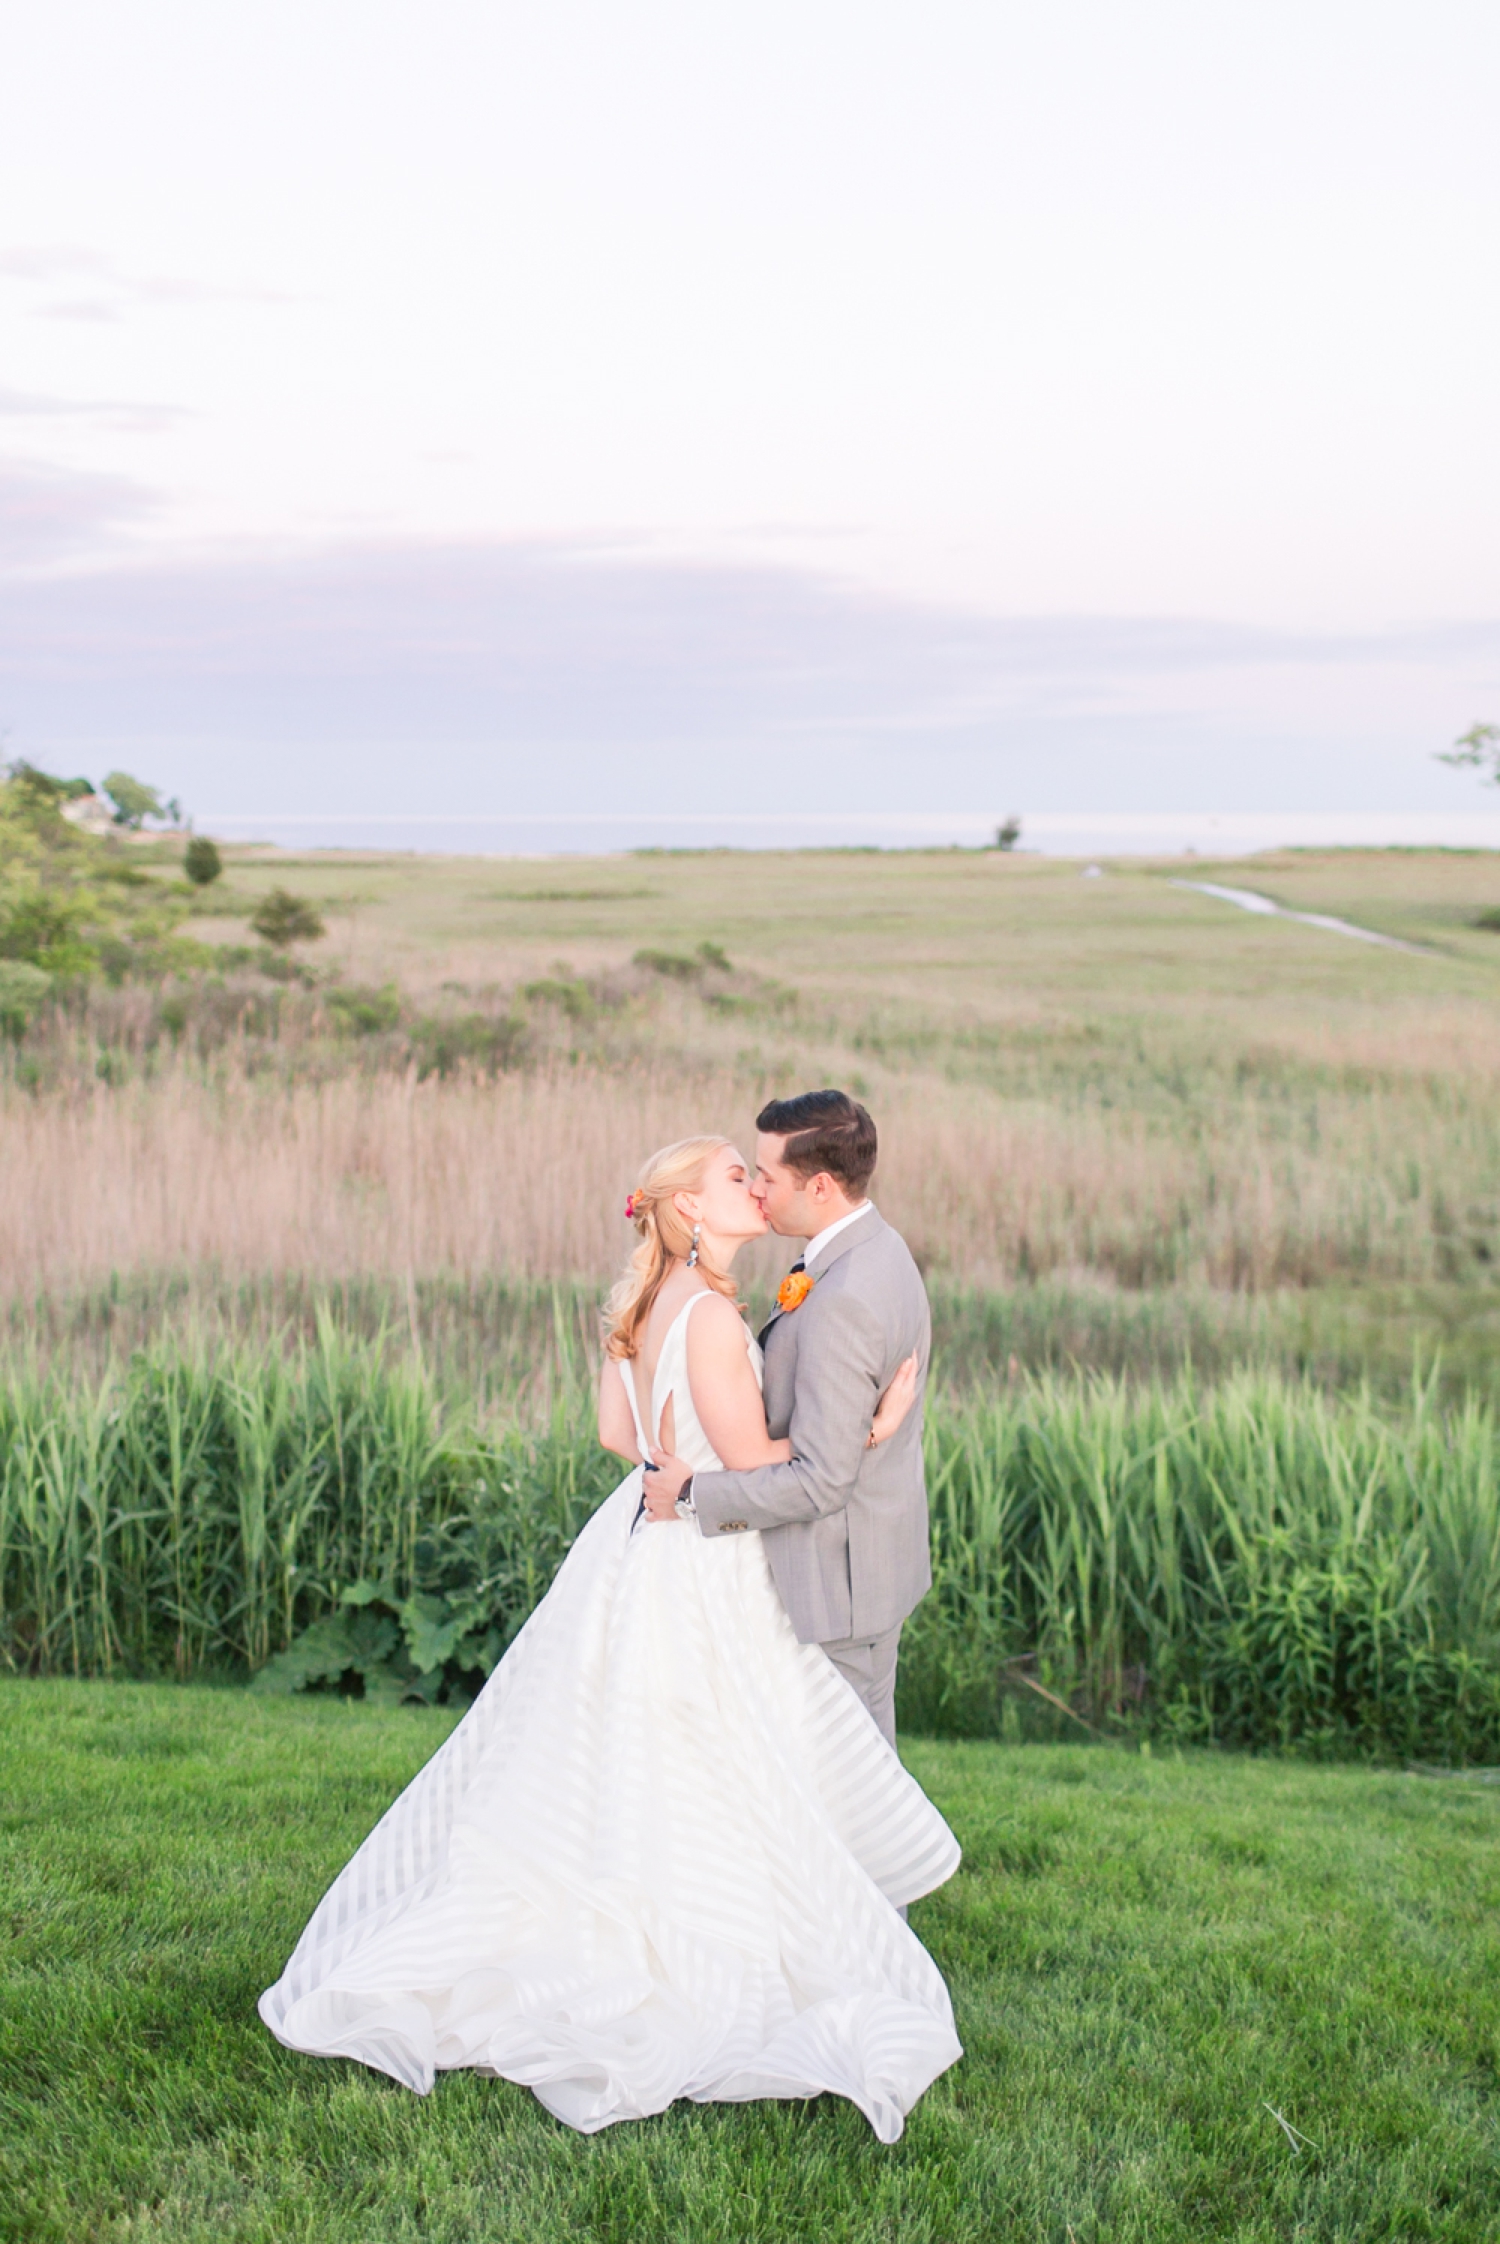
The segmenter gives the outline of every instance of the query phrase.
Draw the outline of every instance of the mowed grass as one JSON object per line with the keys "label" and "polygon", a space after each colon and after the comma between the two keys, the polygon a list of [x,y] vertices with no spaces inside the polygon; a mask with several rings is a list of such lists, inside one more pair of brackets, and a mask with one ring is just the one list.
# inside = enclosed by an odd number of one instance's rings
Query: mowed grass
{"label": "mowed grass", "polygon": [[[107,2240],[477,2244],[514,2239],[950,2244],[976,2239],[1106,2240],[1492,2238],[1500,2233],[1500,1794],[1481,1782],[1202,1756],[1165,1760],[1109,1749],[907,1744],[908,1759],[964,1841],[964,1870],[912,1918],[950,1980],[967,2057],[920,2103],[899,2146],[882,2148],[845,2104],[687,2108],[586,2141],[554,2123],[522,2089],[455,2074],[424,2103],[376,2075],[285,2053],[253,2011],[326,1882],[449,1727],[448,1715],[159,1686],[0,1684],[4,1945],[0,2234],[38,2244]],[[1296,2150],[1267,2106],[1308,2139]]]}

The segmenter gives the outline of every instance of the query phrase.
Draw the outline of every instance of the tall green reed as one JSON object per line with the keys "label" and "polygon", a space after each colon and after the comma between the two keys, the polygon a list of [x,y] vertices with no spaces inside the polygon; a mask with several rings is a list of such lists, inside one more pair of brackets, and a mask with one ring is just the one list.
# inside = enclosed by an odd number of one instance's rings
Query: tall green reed
{"label": "tall green reed", "polygon": [[[1245,1370],[1219,1383],[1044,1375],[933,1395],[926,1430],[935,1589],[907,1625],[900,1706],[908,1726],[971,1736],[1024,1729],[1023,1707],[1048,1724],[1138,1725],[1165,1736],[1315,1752],[1500,1759],[1500,1489],[1495,1415],[1478,1400],[1447,1407],[1429,1380],[1396,1406]],[[343,1594],[434,1600],[503,1647],[545,1591],[573,1536],[621,1470],[595,1443],[586,1363],[569,1302],[555,1308],[551,1389],[500,1415],[441,1387],[416,1358],[351,1335],[325,1311],[301,1338],[196,1348],[165,1340],[91,1379],[20,1368],[0,1391],[0,1660],[33,1673],[250,1674],[339,1607]]]}
{"label": "tall green reed", "polygon": [[1042,1687],[1084,1721],[1146,1720],[1171,1736],[1324,1752],[1437,1753],[1465,1759],[1500,1751],[1500,1507],[1494,1415],[1475,1401],[1444,1411],[1431,1382],[1416,1384],[1402,1410],[1380,1409],[1367,1392],[1341,1398],[1245,1371],[1216,1386],[1041,1377],[1002,1399],[937,1406],[927,1424],[935,1590],[911,1623],[904,1659],[904,1715],[916,1725],[976,1732],[1005,1727],[1006,1700]]}

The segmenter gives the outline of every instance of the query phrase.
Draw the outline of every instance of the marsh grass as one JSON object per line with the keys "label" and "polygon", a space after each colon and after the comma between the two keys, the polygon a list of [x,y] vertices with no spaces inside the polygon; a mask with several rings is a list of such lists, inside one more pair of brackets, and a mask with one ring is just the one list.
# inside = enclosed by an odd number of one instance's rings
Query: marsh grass
{"label": "marsh grass", "polygon": [[862,857],[759,855],[591,865],[589,875],[438,860],[235,861],[245,909],[275,879],[311,897],[333,930],[306,987],[222,977],[77,992],[0,1053],[0,1291],[11,1297],[100,1285],[114,1273],[215,1269],[229,1283],[281,1277],[605,1282],[620,1258],[619,1201],[644,1154],[692,1125],[746,1136],[765,1093],[843,1080],[869,1098],[883,1130],[879,1196],[932,1278],[970,1289],[1046,1283],[1264,1294],[1329,1287],[1493,1287],[1500,1300],[1500,949],[1464,921],[1500,898],[1496,865],[1429,854],[1270,859],[1239,874],[1290,900],[1396,928],[1423,948],[1377,953],[1287,921],[1254,921],[1169,885],[1162,868],[1119,868],[1089,884],[1063,863],[949,853]]}
{"label": "marsh grass", "polygon": [[[573,1063],[449,1080],[347,1070],[320,1081],[263,1077],[239,1065],[209,1071],[179,1057],[142,1078],[35,1094],[0,1085],[0,1271],[9,1294],[96,1284],[114,1272],[214,1268],[232,1280],[293,1271],[324,1279],[404,1275],[604,1281],[622,1254],[621,1201],[647,1152],[694,1126],[748,1139],[757,1105],[788,1076],[662,1065]],[[882,1122],[881,1204],[930,1275],[986,1287],[1087,1273],[1129,1291],[1174,1285],[1253,1293],[1332,1282],[1485,1282],[1500,1251],[1500,1111],[1487,1084],[1412,1085],[1371,1094],[1210,1098],[1204,1083],[1175,1111],[1119,1110],[1080,1087],[1043,1099],[887,1072],[876,1086],[826,1052],[819,1069],[863,1084]]]}

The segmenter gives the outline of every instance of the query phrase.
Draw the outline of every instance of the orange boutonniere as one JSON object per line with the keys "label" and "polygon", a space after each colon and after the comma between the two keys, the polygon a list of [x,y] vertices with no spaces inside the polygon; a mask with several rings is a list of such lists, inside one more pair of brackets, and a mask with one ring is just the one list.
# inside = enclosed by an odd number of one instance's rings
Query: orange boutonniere
{"label": "orange boutonniere", "polygon": [[788,1314],[799,1308],[813,1288],[814,1278],[803,1270],[789,1273],[782,1281],[776,1296],[778,1307],[784,1313]]}

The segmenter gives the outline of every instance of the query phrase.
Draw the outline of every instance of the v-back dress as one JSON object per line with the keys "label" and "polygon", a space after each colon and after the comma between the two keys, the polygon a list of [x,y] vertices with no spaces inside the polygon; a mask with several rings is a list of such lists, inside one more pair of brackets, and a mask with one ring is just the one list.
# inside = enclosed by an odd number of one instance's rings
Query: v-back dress
{"label": "v-back dress", "polygon": [[[960,1856],[952,1834],[822,1651],[795,1638],[756,1533],[706,1539],[693,1523],[637,1521],[643,1474],[637,1466],[582,1530],[549,1591],[456,1729],[377,1825],[323,1898],[259,2013],[283,2044],[308,2054],[354,2059],[426,2094],[437,2071],[467,2067],[529,2086],[548,2111],[582,2132],[657,2113],[684,2096],[701,2102],[839,2094],[858,2105],[881,2140],[895,2141],[915,2100],[961,2054],[944,1979],[899,1910],[952,1875]],[[687,1376],[686,1335],[695,1294],[666,1333],[651,1393],[653,1428],[672,1399],[677,1453],[697,1471],[720,1465],[698,1421]],[[620,1364],[643,1456],[650,1453],[629,1364]]]}

